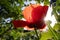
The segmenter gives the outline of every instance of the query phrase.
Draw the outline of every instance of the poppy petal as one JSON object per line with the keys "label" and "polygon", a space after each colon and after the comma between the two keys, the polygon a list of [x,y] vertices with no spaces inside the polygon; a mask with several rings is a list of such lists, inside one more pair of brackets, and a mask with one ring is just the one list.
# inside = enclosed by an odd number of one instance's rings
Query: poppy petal
{"label": "poppy petal", "polygon": [[29,24],[25,21],[21,20],[13,20],[12,22],[15,28],[22,27],[26,26],[27,25]]}
{"label": "poppy petal", "polygon": [[48,6],[43,6],[43,12],[45,16],[46,16],[48,8]]}
{"label": "poppy petal", "polygon": [[34,22],[44,19],[45,16],[47,12],[48,8],[48,6],[43,6],[35,4],[32,4],[28,6],[22,11],[24,12],[22,12],[25,19],[29,22]]}

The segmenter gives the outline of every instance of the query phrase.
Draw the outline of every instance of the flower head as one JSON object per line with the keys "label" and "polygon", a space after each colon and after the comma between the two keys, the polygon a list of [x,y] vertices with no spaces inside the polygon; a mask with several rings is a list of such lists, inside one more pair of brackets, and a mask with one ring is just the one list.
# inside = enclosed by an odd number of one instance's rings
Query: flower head
{"label": "flower head", "polygon": [[28,30],[31,29],[37,28],[38,29],[43,29],[46,25],[44,21],[44,16],[45,18],[48,8],[48,6],[42,6],[38,4],[32,4],[28,6],[22,11],[24,12],[22,12],[24,17],[26,20],[27,21],[19,20],[13,20],[12,22],[14,26],[14,27],[18,28],[19,27],[27,28]]}

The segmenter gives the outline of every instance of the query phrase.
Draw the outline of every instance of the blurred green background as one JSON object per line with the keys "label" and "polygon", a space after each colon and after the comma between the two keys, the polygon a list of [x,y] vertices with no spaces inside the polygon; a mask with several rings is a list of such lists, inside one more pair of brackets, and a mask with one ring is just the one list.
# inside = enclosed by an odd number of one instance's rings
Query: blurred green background
{"label": "blurred green background", "polygon": [[17,28],[17,29],[13,27],[12,23],[10,22],[13,20],[19,20],[23,18],[22,12],[24,7],[28,6],[31,2],[32,3],[31,1],[33,1],[33,3],[36,3],[34,4],[39,3],[44,3],[44,5],[50,5],[48,6],[52,7],[52,14],[50,15],[54,15],[57,22],[58,23],[55,23],[54,27],[53,25],[53,29],[50,24],[51,24],[51,21],[49,20],[47,21],[48,25],[47,23],[48,29],[47,31],[42,31],[42,32],[38,30],[37,31],[39,36],[39,40],[60,40],[60,0],[0,0],[0,40],[37,40],[37,37],[35,31],[31,31],[25,30],[22,28]]}

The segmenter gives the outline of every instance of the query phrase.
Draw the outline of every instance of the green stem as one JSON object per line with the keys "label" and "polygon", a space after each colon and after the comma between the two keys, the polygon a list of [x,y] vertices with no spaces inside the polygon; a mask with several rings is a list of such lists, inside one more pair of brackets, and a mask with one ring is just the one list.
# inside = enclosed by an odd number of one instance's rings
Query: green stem
{"label": "green stem", "polygon": [[58,38],[56,34],[52,28],[51,27],[49,23],[48,27],[50,31],[51,31],[55,38],[55,40],[58,40]]}
{"label": "green stem", "polygon": [[37,40],[39,40],[39,36],[38,35],[36,27],[34,30],[35,30],[37,38]]}

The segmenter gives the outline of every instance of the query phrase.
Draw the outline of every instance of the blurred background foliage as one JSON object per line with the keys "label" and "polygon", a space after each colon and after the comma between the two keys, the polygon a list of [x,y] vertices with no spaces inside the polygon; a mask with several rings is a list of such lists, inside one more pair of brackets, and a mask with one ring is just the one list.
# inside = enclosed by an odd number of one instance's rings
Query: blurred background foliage
{"label": "blurred background foliage", "polygon": [[[17,29],[13,27],[12,22],[11,24],[11,20],[15,20],[22,19],[23,18],[22,11],[24,7],[29,5],[29,3],[27,4],[25,4],[25,2],[29,2],[34,1],[32,0],[0,0],[0,40],[37,40],[37,37],[35,31],[31,31],[25,30],[22,28],[17,28]],[[36,3],[43,3],[44,1],[44,5],[48,5],[52,6],[53,12],[52,10],[52,15],[54,15],[56,20],[57,20],[57,24],[56,22],[53,28],[52,28],[50,24],[52,23],[50,21],[46,22],[49,23],[47,25],[49,29],[47,30],[49,31],[43,32],[39,32],[41,31],[37,30],[39,36],[39,40],[60,40],[60,0],[49,0],[51,1],[47,0],[34,0]]]}

